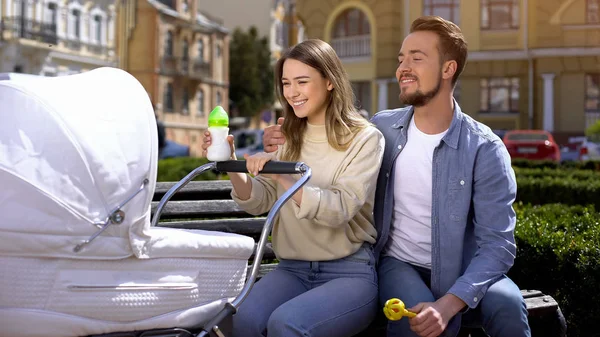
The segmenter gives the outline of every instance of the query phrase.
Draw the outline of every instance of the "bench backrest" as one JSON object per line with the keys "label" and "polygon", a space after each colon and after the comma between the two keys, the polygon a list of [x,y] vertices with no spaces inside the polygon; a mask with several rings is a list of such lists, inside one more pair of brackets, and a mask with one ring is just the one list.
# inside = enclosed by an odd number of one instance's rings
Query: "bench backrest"
{"label": "bench backrest", "polygon": [[[215,180],[213,181],[192,181],[176,193],[165,206],[160,218],[159,226],[186,229],[197,229],[218,231],[241,234],[253,237],[257,243],[265,221],[265,216],[255,217],[242,210],[231,198],[232,184],[227,180]],[[152,211],[153,215],[160,200],[171,187],[175,185],[175,182],[157,182],[152,204]],[[269,243],[262,260],[268,261],[276,258]]]}

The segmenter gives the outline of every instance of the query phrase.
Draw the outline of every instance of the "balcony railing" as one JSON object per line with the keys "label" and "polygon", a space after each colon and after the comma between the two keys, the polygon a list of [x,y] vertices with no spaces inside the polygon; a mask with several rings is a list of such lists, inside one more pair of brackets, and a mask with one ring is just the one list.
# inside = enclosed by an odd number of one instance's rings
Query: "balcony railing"
{"label": "balcony railing", "polygon": [[188,74],[190,71],[190,59],[188,58],[181,58],[179,61],[178,66],[180,74],[184,75],[188,75]]}
{"label": "balcony railing", "polygon": [[189,76],[190,70],[190,59],[186,58],[164,55],[161,61],[161,72],[166,75],[173,76]]}
{"label": "balcony railing", "polygon": [[82,43],[78,38],[70,40],[64,40],[65,46],[70,49],[75,50],[79,50],[81,49],[83,44]]}
{"label": "balcony railing", "polygon": [[12,32],[11,36],[7,37],[8,39],[15,38],[22,38],[50,44],[57,44],[58,40],[56,24],[41,22],[28,19],[21,17],[3,17],[0,22],[1,30],[4,32]]}
{"label": "balcony railing", "polygon": [[175,56],[172,56],[166,55],[162,57],[161,62],[160,69],[161,73],[165,74],[166,75],[176,75],[178,72],[177,64],[178,60]]}
{"label": "balcony railing", "polygon": [[340,58],[363,58],[371,56],[371,35],[360,35],[362,36],[357,36],[334,38],[331,44],[334,49]]}
{"label": "balcony railing", "polygon": [[171,56],[163,56],[161,63],[161,73],[171,76],[183,76],[198,79],[202,79],[204,78],[211,79],[211,64],[197,59],[195,61],[188,58],[184,58]]}
{"label": "balcony railing", "polygon": [[197,59],[195,59],[193,65],[192,72],[194,77],[210,78],[212,77],[211,70],[211,64],[203,60]]}
{"label": "balcony railing", "polygon": [[112,51],[112,48],[107,47],[109,46],[102,45],[95,43],[89,43],[85,45],[88,52],[96,54],[99,54],[104,55],[109,54],[110,51]]}

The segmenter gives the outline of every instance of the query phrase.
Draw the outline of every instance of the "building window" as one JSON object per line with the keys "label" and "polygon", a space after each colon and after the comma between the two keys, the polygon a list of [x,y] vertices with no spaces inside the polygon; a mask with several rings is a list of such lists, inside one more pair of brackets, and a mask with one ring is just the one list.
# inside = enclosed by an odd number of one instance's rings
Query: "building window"
{"label": "building window", "polygon": [[95,41],[99,44],[101,44],[102,38],[102,17],[99,15],[95,15],[94,18],[94,25]]}
{"label": "building window", "polygon": [[204,43],[202,39],[199,39],[197,45],[198,60],[203,61],[204,59]]}
{"label": "building window", "polygon": [[217,105],[221,105],[222,103],[222,96],[221,92],[217,91],[216,96],[216,103]]}
{"label": "building window", "polygon": [[78,9],[73,9],[72,12],[73,27],[74,37],[79,39],[80,38],[81,18],[81,11]]}
{"label": "building window", "polygon": [[453,22],[458,25],[460,24],[460,0],[424,0],[423,6],[424,10],[423,15],[430,15],[439,16],[445,19]]}
{"label": "building window", "polygon": [[586,74],[585,79],[585,107],[586,129],[600,120],[600,72],[595,74]]}
{"label": "building window", "polygon": [[48,18],[48,22],[55,27],[56,27],[57,23],[57,16],[58,12],[57,5],[56,3],[48,3],[48,8],[47,6],[48,12],[47,11]]}
{"label": "building window", "polygon": [[481,0],[481,28],[489,30],[500,30],[519,29],[519,0]]}
{"label": "building window", "polygon": [[189,44],[187,40],[188,39],[184,39],[182,45],[182,57],[184,60],[188,60],[189,58]]}
{"label": "building window", "polygon": [[183,72],[188,72],[189,70],[189,44],[187,40],[188,39],[184,39],[182,43],[182,54],[181,65],[180,63],[181,69],[179,69]]}
{"label": "building window", "polygon": [[188,13],[189,9],[189,5],[188,0],[183,0],[182,3],[182,8],[184,13]]}
{"label": "building window", "polygon": [[519,95],[519,78],[491,78],[489,79],[481,79],[481,100],[480,111],[487,113],[518,113]]}
{"label": "building window", "polygon": [[216,57],[221,57],[222,52],[220,44],[217,44],[216,49]]}
{"label": "building window", "polygon": [[165,40],[165,55],[168,56],[173,56],[173,35],[171,31],[167,31],[166,37]]}
{"label": "building window", "polygon": [[587,0],[586,3],[586,22],[590,24],[599,24],[600,22],[600,0]]}
{"label": "building window", "polygon": [[334,31],[334,38],[349,37],[355,36],[370,35],[370,25],[366,16],[361,10],[355,8],[347,10],[338,16],[335,26]]}
{"label": "building window", "polygon": [[341,58],[348,57],[363,57],[371,55],[371,49],[370,24],[364,12],[358,9],[354,8],[345,11],[338,16],[335,21],[333,34],[332,45],[336,52]]}
{"label": "building window", "polygon": [[204,92],[201,90],[199,90],[197,94],[197,116],[201,117],[204,116]]}
{"label": "building window", "polygon": [[189,112],[189,98],[187,89],[184,88],[182,96],[182,111],[181,109],[182,114],[187,115]]}
{"label": "building window", "polygon": [[173,110],[173,87],[171,83],[167,83],[164,94],[164,111],[167,112],[172,112]]}

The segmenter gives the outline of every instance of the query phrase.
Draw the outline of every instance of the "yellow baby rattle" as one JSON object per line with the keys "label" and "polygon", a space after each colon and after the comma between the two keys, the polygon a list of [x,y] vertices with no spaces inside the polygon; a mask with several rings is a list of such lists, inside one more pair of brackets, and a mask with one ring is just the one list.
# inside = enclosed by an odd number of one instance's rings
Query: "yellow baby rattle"
{"label": "yellow baby rattle", "polygon": [[396,298],[392,298],[387,301],[386,302],[383,309],[385,316],[390,320],[395,321],[399,320],[404,316],[411,318],[415,317],[416,313],[406,310],[405,305],[402,301]]}

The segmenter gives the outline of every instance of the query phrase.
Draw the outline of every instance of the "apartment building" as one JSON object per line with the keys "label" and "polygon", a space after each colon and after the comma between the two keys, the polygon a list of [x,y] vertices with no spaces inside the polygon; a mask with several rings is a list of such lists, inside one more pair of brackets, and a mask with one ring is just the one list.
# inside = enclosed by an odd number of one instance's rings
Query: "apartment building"
{"label": "apartment building", "polygon": [[104,66],[117,66],[114,42],[117,0],[4,0],[0,0],[0,72],[8,72],[25,73],[48,76],[66,75],[85,71]]}
{"label": "apartment building", "polygon": [[438,15],[457,23],[462,29],[469,45],[468,62],[455,94],[464,111],[495,129],[543,129],[553,132],[560,142],[570,136],[581,135],[586,127],[600,119],[600,0],[364,0],[304,0],[297,3],[296,9],[306,28],[306,34],[311,37],[322,38],[333,46],[342,60],[352,80],[358,99],[371,114],[379,110],[401,106],[398,100],[399,89],[394,76],[397,63],[397,53],[412,21],[422,15]]}
{"label": "apartment building", "polygon": [[228,106],[229,97],[229,34],[219,19],[210,16],[199,7],[202,1],[182,0],[127,0],[119,7],[118,40],[119,66],[135,76],[145,87],[155,108],[157,118],[165,123],[167,139],[190,146],[190,156],[201,156],[202,133],[207,127],[207,116],[216,105]]}

